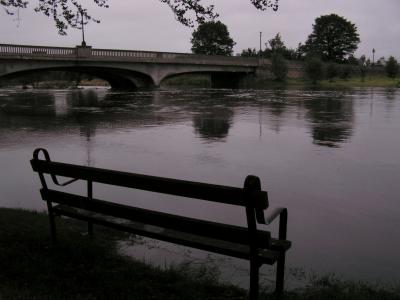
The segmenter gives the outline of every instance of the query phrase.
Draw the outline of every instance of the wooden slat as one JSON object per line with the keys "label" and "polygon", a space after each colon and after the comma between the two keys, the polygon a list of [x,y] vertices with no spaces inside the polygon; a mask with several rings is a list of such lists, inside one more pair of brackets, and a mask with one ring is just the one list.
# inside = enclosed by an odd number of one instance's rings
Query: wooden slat
{"label": "wooden slat", "polygon": [[271,238],[271,240],[269,248],[270,249],[278,251],[286,251],[291,248],[291,242],[287,240],[282,240]]}
{"label": "wooden slat", "polygon": [[[85,197],[47,189],[42,189],[41,194],[43,199],[77,208],[128,220],[171,229],[183,232],[191,233],[196,235],[208,237],[241,244],[249,244],[249,233],[247,228],[185,217],[140,208],[94,199],[89,200]],[[257,230],[256,235],[257,243],[257,247],[262,248],[269,248],[270,232],[266,231]]]}
{"label": "wooden slat", "polygon": [[[56,214],[63,215],[105,226],[124,231],[152,238],[203,250],[230,256],[248,260],[250,256],[249,246],[244,245],[218,239],[201,236],[156,226],[151,226],[138,222],[128,222],[124,219],[112,218],[110,216],[79,209],[77,209],[62,205],[58,205],[54,207],[54,211]],[[260,263],[271,264],[275,263],[279,256],[279,252],[267,250],[261,250],[259,254]]]}
{"label": "wooden slat", "polygon": [[132,188],[167,194],[210,201],[242,206],[251,205],[260,209],[266,209],[268,206],[268,201],[267,192],[263,191],[255,191],[250,194],[245,192],[241,188],[210,184],[145,175],[97,168],[56,162],[49,162],[37,159],[32,159],[31,164],[34,171],[44,173],[85,180],[90,180],[94,182]]}

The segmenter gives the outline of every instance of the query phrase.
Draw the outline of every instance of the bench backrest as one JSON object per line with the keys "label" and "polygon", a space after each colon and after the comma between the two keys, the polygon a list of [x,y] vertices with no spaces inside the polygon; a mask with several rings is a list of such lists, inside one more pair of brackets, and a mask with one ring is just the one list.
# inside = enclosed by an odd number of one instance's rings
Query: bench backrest
{"label": "bench backrest", "polygon": [[[137,189],[216,202],[245,207],[248,226],[242,237],[233,237],[238,231],[229,225],[225,231],[223,229],[217,236],[230,235],[229,240],[234,239],[248,243],[249,239],[259,244],[260,239],[265,239],[265,234],[257,229],[256,222],[265,224],[264,211],[268,206],[268,199],[267,192],[261,190],[261,186],[259,178],[255,176],[247,176],[243,188],[234,187],[166,178],[118,171],[51,161],[47,150],[39,148],[34,151],[31,163],[33,170],[38,173],[42,184],[42,198],[47,201],[68,204],[77,207],[84,204],[83,208],[90,209],[100,213],[104,211],[116,217],[137,218],[146,215],[150,224],[159,222],[173,226],[175,219],[177,227],[191,224],[190,231],[196,230],[196,220],[187,218],[174,216],[159,212],[141,211],[141,209],[94,199],[92,188],[93,182]],[[88,182],[88,193],[86,197],[56,191],[49,189],[44,174],[49,174],[54,184],[64,186],[77,180],[84,180]],[[198,227],[199,233],[205,229],[209,231],[213,229],[211,221],[209,229],[205,224],[204,220]],[[59,183],[57,176],[67,177],[72,179],[64,183]],[[39,153],[43,153],[44,159],[39,159]],[[85,203],[85,199],[93,200]]]}

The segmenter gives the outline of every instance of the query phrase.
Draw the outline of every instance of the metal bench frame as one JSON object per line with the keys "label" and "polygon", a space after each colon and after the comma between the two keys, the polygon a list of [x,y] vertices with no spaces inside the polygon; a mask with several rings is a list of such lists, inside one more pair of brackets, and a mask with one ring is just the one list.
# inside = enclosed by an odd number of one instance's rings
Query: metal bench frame
{"label": "metal bench frame", "polygon": [[[259,288],[259,268],[264,264],[272,265],[277,261],[276,282],[275,293],[279,296],[283,294],[284,282],[285,258],[286,251],[291,247],[291,242],[286,240],[288,212],[286,208],[277,208],[268,215],[263,214],[268,207],[268,197],[267,192],[261,190],[261,183],[258,177],[250,175],[246,177],[243,188],[209,184],[96,168],[50,161],[48,150],[41,148],[34,149],[31,165],[34,171],[38,173],[42,187],[40,191],[42,198],[47,204],[52,241],[56,243],[56,228],[55,217],[63,215],[88,222],[88,234],[93,236],[93,223],[136,234],[221,254],[248,260],[250,264],[250,280],[249,299],[253,300],[258,298]],[[93,183],[100,183],[173,195],[245,207],[247,222],[247,227],[242,227],[190,218],[115,203],[93,198]],[[79,180],[87,181],[87,195],[84,196],[50,189],[44,174],[50,175],[53,185],[62,187]],[[269,224],[279,216],[279,229],[278,238],[271,238],[270,232],[258,229],[257,224]],[[64,183],[59,183],[57,176],[72,178]],[[44,155],[44,159],[39,159],[40,152]]]}

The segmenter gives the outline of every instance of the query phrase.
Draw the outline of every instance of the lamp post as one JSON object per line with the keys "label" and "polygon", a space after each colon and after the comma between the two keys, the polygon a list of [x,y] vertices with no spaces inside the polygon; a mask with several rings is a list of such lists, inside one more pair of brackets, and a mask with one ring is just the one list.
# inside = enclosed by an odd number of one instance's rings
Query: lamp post
{"label": "lamp post", "polygon": [[84,16],[82,11],[81,14],[81,21],[82,37],[82,47],[86,47],[85,37],[84,30]]}
{"label": "lamp post", "polygon": [[259,64],[261,64],[261,59],[262,43],[262,33],[260,30],[259,45]]}

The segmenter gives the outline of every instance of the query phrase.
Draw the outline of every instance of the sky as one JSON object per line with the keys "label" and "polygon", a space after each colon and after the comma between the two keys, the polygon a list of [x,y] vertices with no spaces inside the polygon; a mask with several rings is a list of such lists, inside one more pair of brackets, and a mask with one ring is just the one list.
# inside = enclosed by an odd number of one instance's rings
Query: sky
{"label": "sky", "polygon": [[[392,55],[400,60],[400,0],[280,0],[277,13],[271,10],[259,11],[247,0],[203,0],[204,3],[211,3],[215,5],[215,9],[220,15],[219,19],[227,25],[231,36],[236,43],[234,53],[240,53],[242,49],[251,48],[259,48],[259,33],[262,32],[262,41],[263,45],[279,32],[283,40],[288,47],[296,48],[299,42],[304,43],[308,36],[312,31],[312,25],[318,16],[335,13],[356,24],[360,36],[361,42],[356,53],[357,57],[363,54],[372,59],[372,48],[376,49],[375,60],[382,56],[388,57]],[[193,28],[185,27],[176,20],[169,7],[157,0],[109,0],[110,8],[98,8],[93,5],[93,0],[84,0],[80,2],[91,8],[90,13],[95,17],[101,20],[100,24],[91,23],[86,26],[85,33],[87,44],[94,48],[121,49],[175,52],[190,52],[191,45],[190,41]],[[36,1],[31,0],[27,9],[20,10],[18,20],[17,15],[8,16],[4,11],[0,11],[0,43],[9,44],[17,44],[72,47],[81,43],[81,32],[75,29],[69,28],[67,36],[59,36],[51,19],[33,11]]]}

